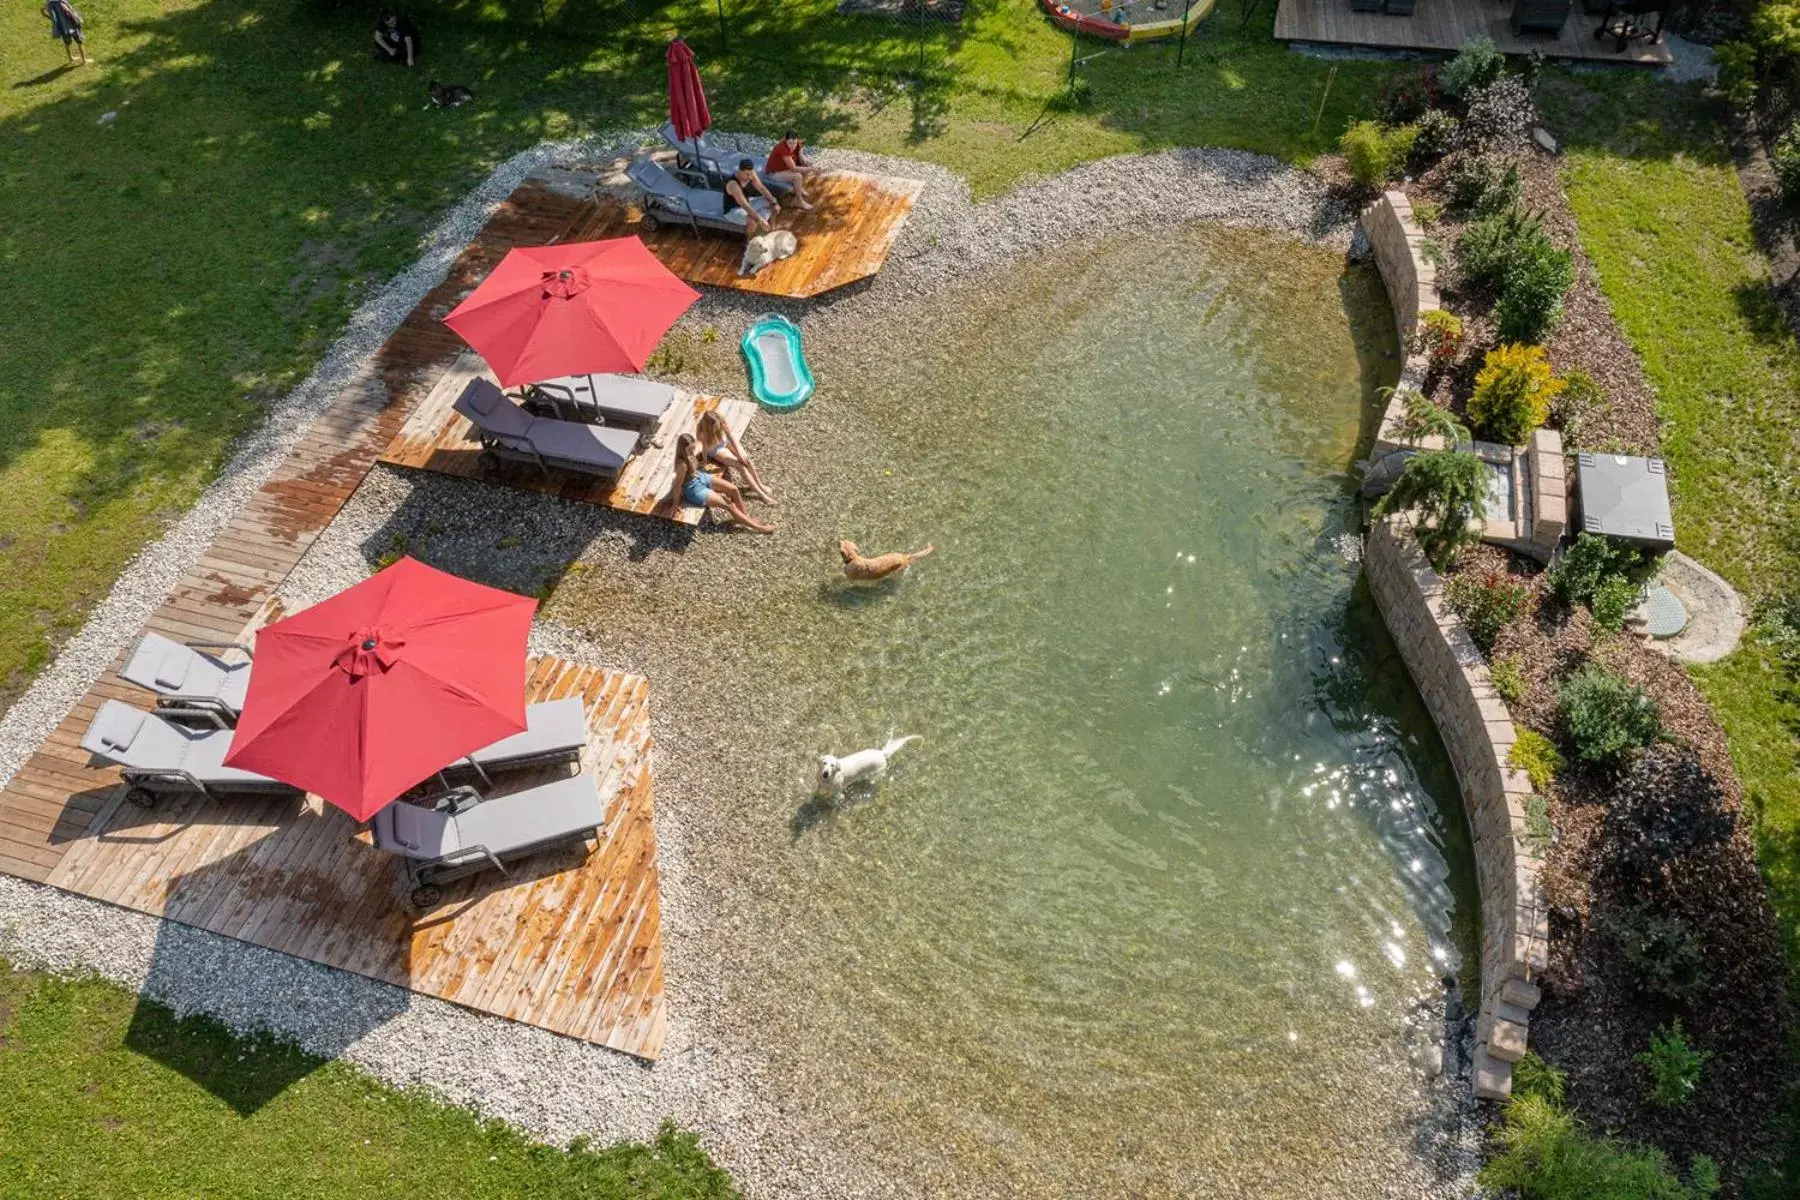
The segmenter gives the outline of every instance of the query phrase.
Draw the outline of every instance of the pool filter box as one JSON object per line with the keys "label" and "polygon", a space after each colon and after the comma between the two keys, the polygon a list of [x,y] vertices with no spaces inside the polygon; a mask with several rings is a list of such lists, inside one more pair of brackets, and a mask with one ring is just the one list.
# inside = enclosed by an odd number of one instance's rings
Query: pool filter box
{"label": "pool filter box", "polygon": [[1659,458],[1582,452],[1578,458],[1577,491],[1581,512],[1580,528],[1586,532],[1620,539],[1654,550],[1673,549],[1674,537],[1665,463]]}

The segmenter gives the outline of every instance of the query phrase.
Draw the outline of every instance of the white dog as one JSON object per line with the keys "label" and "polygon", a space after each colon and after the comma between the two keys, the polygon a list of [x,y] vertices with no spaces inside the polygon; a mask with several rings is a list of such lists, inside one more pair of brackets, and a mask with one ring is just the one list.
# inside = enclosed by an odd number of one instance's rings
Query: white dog
{"label": "white dog", "polygon": [[891,739],[881,748],[862,750],[841,758],[828,754],[820,757],[819,786],[820,792],[841,797],[847,787],[865,779],[878,778],[886,773],[891,756],[908,743],[920,739],[920,735],[910,735],[901,738]]}

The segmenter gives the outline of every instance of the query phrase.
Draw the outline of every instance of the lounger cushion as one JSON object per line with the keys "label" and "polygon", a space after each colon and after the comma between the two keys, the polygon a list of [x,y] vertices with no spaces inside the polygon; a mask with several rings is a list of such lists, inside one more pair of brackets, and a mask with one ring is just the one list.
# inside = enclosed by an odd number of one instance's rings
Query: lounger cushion
{"label": "lounger cushion", "polygon": [[234,711],[240,711],[247,691],[251,663],[228,663],[155,633],[149,633],[140,638],[119,674],[127,681],[156,692],[161,695],[215,699]]}
{"label": "lounger cushion", "polygon": [[204,783],[230,790],[290,790],[288,785],[254,772],[224,766],[222,761],[232,746],[233,730],[186,728],[113,699],[103,703],[80,743],[85,749],[120,765],[129,772],[162,773],[183,772]]}
{"label": "lounger cushion", "polygon": [[617,470],[635,452],[639,435],[632,431],[539,417],[533,423],[529,436],[531,445],[547,459],[605,470]]}
{"label": "lounger cushion", "polygon": [[109,700],[102,704],[81,743],[84,749],[108,758],[128,754],[150,714],[115,700]]}
{"label": "lounger cushion", "polygon": [[583,774],[521,792],[484,801],[454,817],[457,842],[464,847],[483,846],[498,855],[570,836],[599,827],[604,821],[604,806],[593,777]]}
{"label": "lounger cushion", "polygon": [[392,839],[394,846],[383,846],[410,857],[433,859],[452,853],[460,848],[455,821],[447,814],[404,802],[397,802],[380,811],[377,820],[378,834],[385,835],[382,840]]}
{"label": "lounger cushion", "polygon": [[484,431],[498,435],[522,438],[529,433],[532,417],[507,398],[495,383],[485,378],[474,378],[468,382],[455,404],[455,409]]}
{"label": "lounger cushion", "polygon": [[469,757],[484,767],[502,765],[509,761],[550,757],[564,753],[574,756],[586,745],[585,705],[579,697],[572,697],[561,700],[531,704],[526,708],[527,730],[502,739],[472,753]]}

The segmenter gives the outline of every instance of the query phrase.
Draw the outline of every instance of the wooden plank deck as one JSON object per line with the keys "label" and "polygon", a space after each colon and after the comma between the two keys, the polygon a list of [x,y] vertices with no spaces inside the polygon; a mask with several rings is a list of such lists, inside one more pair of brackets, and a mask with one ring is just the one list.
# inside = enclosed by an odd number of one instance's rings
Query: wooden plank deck
{"label": "wooden plank deck", "polygon": [[1579,3],[1557,37],[1538,34],[1514,35],[1510,27],[1510,0],[1418,0],[1414,13],[1408,16],[1353,12],[1349,0],[1279,0],[1273,36],[1283,40],[1343,44],[1392,49],[1454,51],[1473,37],[1487,36],[1505,53],[1524,54],[1536,49],[1553,58],[1578,59],[1652,66],[1669,64],[1674,60],[1666,45],[1634,41],[1618,54],[1613,39],[1597,39],[1592,35],[1600,19],[1582,12]]}
{"label": "wooden plank deck", "polygon": [[806,213],[786,204],[772,223],[796,234],[797,253],[748,277],[739,274],[745,241],[739,236],[669,223],[652,234],[639,227],[640,208],[617,199],[602,195],[569,236],[578,241],[638,234],[647,246],[672,272],[691,283],[788,298],[810,298],[879,273],[925,184],[916,180],[837,170],[807,185],[814,210]]}
{"label": "wooden plank deck", "polygon": [[633,457],[616,478],[600,478],[559,470],[547,474],[526,463],[496,463],[484,458],[470,423],[452,408],[469,379],[480,376],[498,383],[484,359],[469,351],[449,365],[379,457],[383,463],[462,477],[485,478],[519,488],[695,526],[704,514],[702,508],[680,504],[672,492],[675,474],[674,451],[679,434],[694,432],[700,414],[718,409],[735,435],[742,438],[756,409],[752,401],[681,392],[654,434],[649,448]]}
{"label": "wooden plank deck", "polygon": [[[491,879],[468,882],[469,912],[444,909],[445,919],[413,925],[385,889],[397,888],[397,866],[388,860],[377,874],[339,819],[316,808],[266,802],[210,811],[198,801],[156,813],[167,828],[129,825],[137,810],[120,813],[117,771],[94,763],[78,742],[103,699],[146,705],[148,696],[116,678],[117,660],[0,791],[0,871],[36,882],[50,882],[335,965],[651,1058],[664,1040],[660,939],[649,770],[616,769],[606,842],[594,857],[515,888],[494,889]],[[532,178],[502,203],[438,286],[428,293],[181,579],[144,628],[181,640],[231,641],[258,624],[283,580],[345,503],[417,406],[466,348],[440,321],[512,247],[565,240],[595,207],[549,179]],[[589,718],[647,764],[642,680],[573,667],[535,682],[539,696],[567,686],[590,698]],[[332,888],[351,889],[368,901],[352,921],[325,919]],[[282,876],[244,868],[283,864]],[[598,761],[607,743],[598,740],[589,749]],[[529,944],[520,930],[544,931]]]}

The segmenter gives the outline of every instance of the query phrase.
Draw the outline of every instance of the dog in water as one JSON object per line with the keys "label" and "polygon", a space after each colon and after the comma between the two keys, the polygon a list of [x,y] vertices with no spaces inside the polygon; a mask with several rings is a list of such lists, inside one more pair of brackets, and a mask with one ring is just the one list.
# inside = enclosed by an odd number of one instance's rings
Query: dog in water
{"label": "dog in water", "polygon": [[435,80],[431,80],[428,85],[431,106],[438,108],[451,108],[458,107],[473,101],[474,95],[471,89],[464,85],[442,84]]}
{"label": "dog in water", "polygon": [[840,798],[848,787],[863,780],[879,778],[886,773],[891,757],[907,744],[920,739],[920,735],[910,735],[890,740],[880,748],[862,750],[841,758],[828,754],[821,756],[818,780],[820,794]]}
{"label": "dog in water", "polygon": [[874,582],[886,579],[907,569],[913,562],[934,552],[935,544],[929,544],[923,549],[908,553],[896,552],[870,557],[863,556],[855,543],[848,540],[841,540],[838,547],[843,561],[843,575],[853,582]]}

